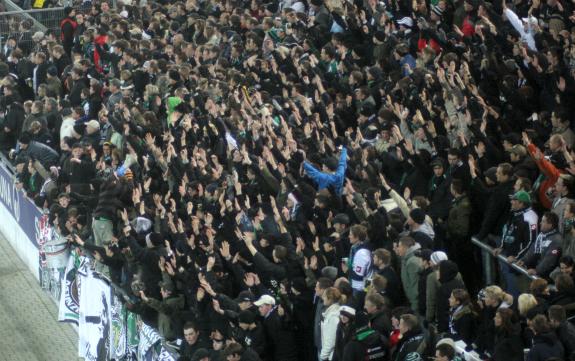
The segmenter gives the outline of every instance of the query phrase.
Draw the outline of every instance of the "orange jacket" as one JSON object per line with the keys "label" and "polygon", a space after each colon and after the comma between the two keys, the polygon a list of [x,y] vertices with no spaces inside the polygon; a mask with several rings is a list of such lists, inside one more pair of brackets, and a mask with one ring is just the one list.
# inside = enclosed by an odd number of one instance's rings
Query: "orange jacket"
{"label": "orange jacket", "polygon": [[552,206],[552,202],[547,196],[547,190],[555,184],[559,177],[563,172],[556,167],[548,160],[544,158],[537,160],[534,155],[537,153],[538,149],[534,144],[529,144],[527,148],[531,156],[535,161],[538,167],[542,174],[545,178],[541,183],[538,190],[538,197],[540,202],[546,209],[550,209]]}

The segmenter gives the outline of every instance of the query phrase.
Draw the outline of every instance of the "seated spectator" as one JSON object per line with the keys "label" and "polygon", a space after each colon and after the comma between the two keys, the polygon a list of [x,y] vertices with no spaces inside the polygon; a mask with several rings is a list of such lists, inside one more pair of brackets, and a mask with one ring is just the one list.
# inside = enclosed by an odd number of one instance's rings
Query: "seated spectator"
{"label": "seated spectator", "polygon": [[549,323],[551,327],[555,332],[565,351],[565,355],[572,355],[575,350],[575,325],[568,321],[564,307],[559,305],[552,305],[548,311]]}
{"label": "seated spectator", "polygon": [[471,344],[475,336],[475,316],[473,311],[471,308],[471,304],[469,294],[464,289],[454,289],[449,299],[449,305],[451,309],[449,320],[449,333],[454,340],[462,340],[467,344]]}
{"label": "seated spectator", "polygon": [[539,361],[548,360],[549,358],[556,357],[560,359],[564,356],[564,349],[554,332],[553,332],[545,315],[537,315],[531,322],[530,328],[533,330],[534,334],[533,345],[527,355],[527,361]]}

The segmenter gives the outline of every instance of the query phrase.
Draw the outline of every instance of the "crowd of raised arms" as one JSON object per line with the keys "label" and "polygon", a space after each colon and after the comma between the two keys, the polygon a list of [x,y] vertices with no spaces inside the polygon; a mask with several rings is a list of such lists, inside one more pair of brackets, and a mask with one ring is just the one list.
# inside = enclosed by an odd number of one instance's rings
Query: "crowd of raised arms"
{"label": "crowd of raised arms", "polygon": [[[162,0],[111,4],[95,1],[67,7],[58,31],[34,32],[28,20],[16,23],[0,50],[1,98],[0,148],[15,166],[17,187],[50,215],[50,222],[60,235],[96,262],[96,269],[138,300],[127,305],[174,347],[182,360],[357,361],[461,360],[455,342],[462,341],[484,361],[575,361],[575,327],[568,319],[575,314],[575,132],[575,6],[566,0],[501,1],[463,0],[284,0],[265,3],[260,0]],[[493,248],[493,285],[484,281],[480,250],[471,243],[471,237]],[[532,278],[518,272],[512,265],[521,266]]]}

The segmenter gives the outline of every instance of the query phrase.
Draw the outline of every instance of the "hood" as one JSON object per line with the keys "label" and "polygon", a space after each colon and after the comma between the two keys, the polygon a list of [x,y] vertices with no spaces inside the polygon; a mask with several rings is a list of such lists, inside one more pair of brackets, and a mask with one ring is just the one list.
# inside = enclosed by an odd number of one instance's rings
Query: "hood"
{"label": "hood", "polygon": [[446,261],[442,261],[439,265],[439,272],[440,276],[439,281],[442,283],[444,283],[452,280],[457,276],[458,272],[458,266],[454,262],[449,260],[444,260]]}
{"label": "hood", "polygon": [[415,255],[413,254],[422,247],[417,243],[415,245],[409,248],[404,257],[404,259],[407,259]]}
{"label": "hood", "polygon": [[418,230],[418,231],[422,232],[426,234],[432,239],[434,239],[435,235],[435,233],[433,229],[433,227],[428,221],[428,216],[426,216],[425,222],[422,224]]}

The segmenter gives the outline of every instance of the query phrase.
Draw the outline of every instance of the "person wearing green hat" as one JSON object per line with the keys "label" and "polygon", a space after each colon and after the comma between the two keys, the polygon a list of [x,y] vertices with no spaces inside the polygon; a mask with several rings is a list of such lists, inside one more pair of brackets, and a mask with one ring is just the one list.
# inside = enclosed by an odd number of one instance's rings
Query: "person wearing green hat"
{"label": "person wearing green hat", "polygon": [[[509,263],[513,263],[524,252],[537,237],[538,216],[531,208],[531,198],[528,192],[523,191],[519,191],[510,196],[511,208],[511,213],[507,222],[503,228],[501,240],[498,247],[494,251],[495,254],[501,254],[506,257]],[[500,261],[501,276],[505,283],[507,292],[516,297],[520,294],[517,288],[515,274],[508,263]]]}

